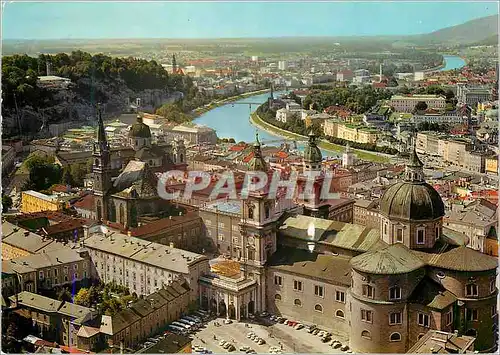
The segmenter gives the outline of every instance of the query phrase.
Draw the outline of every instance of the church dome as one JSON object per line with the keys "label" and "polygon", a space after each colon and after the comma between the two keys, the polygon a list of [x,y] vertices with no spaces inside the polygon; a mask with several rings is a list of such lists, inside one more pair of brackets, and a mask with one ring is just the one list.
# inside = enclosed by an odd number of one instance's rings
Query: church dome
{"label": "church dome", "polygon": [[410,182],[400,182],[391,186],[383,195],[380,202],[380,211],[385,217],[408,220],[429,220],[438,218],[445,215],[444,204],[438,192],[432,186],[425,182],[414,183]]}
{"label": "church dome", "polygon": [[313,162],[320,163],[322,160],[322,154],[316,143],[316,137],[312,131],[309,134],[309,141],[307,145],[305,146],[304,151],[304,160],[309,162]]}
{"label": "church dome", "polygon": [[137,117],[137,122],[132,125],[129,132],[129,137],[136,138],[151,138],[151,132],[149,126],[143,123],[142,121],[142,117],[138,116]]}
{"label": "church dome", "polygon": [[444,204],[438,192],[432,186],[425,182],[423,174],[423,165],[416,152],[414,148],[406,165],[405,174],[405,181],[394,184],[383,195],[380,202],[380,213],[390,219],[392,218],[417,221],[418,220],[429,220],[436,219],[445,215],[445,211]]}

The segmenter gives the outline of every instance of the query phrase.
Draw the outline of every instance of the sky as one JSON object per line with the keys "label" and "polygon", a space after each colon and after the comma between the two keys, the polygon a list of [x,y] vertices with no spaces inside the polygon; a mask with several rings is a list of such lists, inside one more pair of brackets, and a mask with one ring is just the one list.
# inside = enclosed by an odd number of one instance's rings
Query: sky
{"label": "sky", "polygon": [[443,28],[463,23],[469,20],[498,13],[498,2],[453,2],[449,1],[437,2],[308,2],[118,2],[12,2],[4,3],[2,18],[2,39],[52,39],[161,38],[222,38],[304,36],[406,35],[427,33]]}

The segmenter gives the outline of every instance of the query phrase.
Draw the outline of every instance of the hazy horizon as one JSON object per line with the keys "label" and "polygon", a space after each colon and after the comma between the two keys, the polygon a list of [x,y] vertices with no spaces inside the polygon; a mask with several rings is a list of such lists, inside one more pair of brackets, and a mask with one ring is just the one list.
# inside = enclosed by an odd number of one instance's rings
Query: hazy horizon
{"label": "hazy horizon", "polygon": [[3,39],[7,41],[56,40],[202,40],[229,39],[233,40],[305,38],[352,37],[379,37],[402,36],[425,34],[480,18],[498,14],[498,2],[376,2],[334,3],[316,2],[312,3],[282,2],[148,2],[144,3],[130,2],[87,2],[83,3],[53,2],[23,2],[5,3],[2,19]]}

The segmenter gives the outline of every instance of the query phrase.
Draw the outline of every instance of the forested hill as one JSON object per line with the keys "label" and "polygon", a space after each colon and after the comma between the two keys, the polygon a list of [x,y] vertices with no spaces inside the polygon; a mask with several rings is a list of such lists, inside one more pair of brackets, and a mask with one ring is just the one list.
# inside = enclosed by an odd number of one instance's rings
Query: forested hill
{"label": "forested hill", "polygon": [[[48,123],[71,119],[77,120],[86,118],[92,111],[92,107],[98,102],[105,104],[108,113],[119,112],[126,108],[127,98],[144,97],[154,97],[156,101],[165,101],[173,92],[191,93],[194,89],[190,78],[177,75],[170,75],[158,62],[134,58],[118,58],[99,54],[93,55],[80,51],[74,51],[70,55],[63,53],[33,57],[26,55],[15,55],[2,57],[2,107],[4,119],[4,136],[17,134],[17,123],[13,124],[15,115],[21,111],[23,133],[36,131],[41,124],[40,120],[29,120],[30,112],[39,112],[43,110],[45,116],[50,118]],[[51,74],[69,78],[73,83],[65,93],[44,89],[37,85],[37,77],[47,75],[47,62],[51,63]]]}

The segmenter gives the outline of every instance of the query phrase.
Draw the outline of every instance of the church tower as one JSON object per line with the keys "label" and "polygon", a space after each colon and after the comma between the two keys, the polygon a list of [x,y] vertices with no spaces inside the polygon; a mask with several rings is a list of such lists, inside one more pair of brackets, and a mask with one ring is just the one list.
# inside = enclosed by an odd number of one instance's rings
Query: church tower
{"label": "church tower", "polygon": [[[316,142],[317,136],[311,131],[309,134],[309,141],[304,150],[303,167],[303,174],[297,179],[297,189],[298,195],[296,199],[296,203],[303,206],[304,210],[304,215],[320,218],[328,218],[329,210],[328,201],[324,201],[321,197],[321,190],[323,186],[324,178],[325,178],[321,170],[322,162],[322,154]],[[310,183],[312,183],[312,191],[306,191]],[[304,196],[310,194],[310,196]]]}
{"label": "church tower", "polygon": [[[250,192],[247,199],[241,199],[241,219],[239,225],[241,237],[241,246],[238,257],[243,274],[248,278],[256,280],[258,287],[255,300],[252,307],[248,306],[247,312],[252,313],[256,311],[262,311],[266,309],[266,281],[264,265],[276,250],[276,222],[278,218],[273,200],[268,199],[268,185],[259,190]],[[253,148],[253,156],[248,165],[248,171],[258,171],[268,173],[267,165],[263,157],[259,140],[256,134],[256,141]]]}
{"label": "church tower", "polygon": [[107,209],[107,195],[112,185],[111,179],[110,156],[110,148],[107,140],[100,107],[98,107],[98,123],[96,141],[94,142],[92,155],[93,159],[92,171],[95,206],[95,216],[97,220],[108,220]]}

